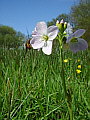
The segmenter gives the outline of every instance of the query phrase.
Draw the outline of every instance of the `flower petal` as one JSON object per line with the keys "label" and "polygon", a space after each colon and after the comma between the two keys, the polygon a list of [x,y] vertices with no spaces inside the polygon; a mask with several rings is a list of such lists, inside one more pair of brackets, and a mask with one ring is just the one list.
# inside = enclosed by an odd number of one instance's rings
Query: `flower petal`
{"label": "flower petal", "polygon": [[86,42],[84,39],[80,38],[78,38],[78,42],[76,43],[71,43],[69,44],[70,46],[71,51],[75,53],[81,50],[84,50],[88,48],[87,40]]}
{"label": "flower petal", "polygon": [[84,29],[80,29],[78,30],[73,33],[73,37],[78,37],[82,36],[85,32],[85,30]]}
{"label": "flower petal", "polygon": [[36,26],[36,29],[37,33],[42,35],[45,34],[46,36],[47,32],[47,26],[45,22],[38,22]]}
{"label": "flower petal", "polygon": [[67,27],[65,31],[67,34],[68,35],[72,34],[73,32],[73,28],[70,24],[69,22],[67,25]]}
{"label": "flower petal", "polygon": [[78,38],[78,40],[79,50],[84,50],[88,48],[88,44],[87,41],[81,38]]}
{"label": "flower petal", "polygon": [[36,31],[36,27],[34,31],[32,31],[32,37],[34,37],[38,35],[38,32]]}
{"label": "flower petal", "polygon": [[57,36],[58,32],[59,31],[57,26],[50,26],[49,28],[48,26],[47,33],[47,34],[49,38],[49,40],[52,40]]}
{"label": "flower petal", "polygon": [[69,43],[72,38],[76,37],[77,38],[81,36],[85,33],[85,30],[84,29],[80,29],[70,35],[67,39],[66,43]]}
{"label": "flower petal", "polygon": [[45,54],[50,55],[52,51],[52,41],[47,41],[46,45],[43,46],[42,50]]}
{"label": "flower petal", "polygon": [[30,43],[33,48],[34,49],[38,49],[43,47],[45,42],[41,40],[41,36],[36,36],[38,37],[33,37],[30,42]]}
{"label": "flower petal", "polygon": [[73,33],[69,36],[67,36],[66,44],[67,42],[68,44],[73,37]]}

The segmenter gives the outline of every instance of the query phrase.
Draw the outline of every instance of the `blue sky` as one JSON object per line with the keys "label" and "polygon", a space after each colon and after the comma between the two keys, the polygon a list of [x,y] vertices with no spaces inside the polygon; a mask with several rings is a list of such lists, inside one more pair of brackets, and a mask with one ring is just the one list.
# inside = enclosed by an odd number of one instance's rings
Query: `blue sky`
{"label": "blue sky", "polygon": [[59,15],[63,13],[69,13],[70,11],[71,6],[75,4],[76,4],[77,0],[0,0],[0,24],[7,25],[12,27],[17,31],[19,31],[27,35],[27,32],[26,27],[28,30],[30,35],[33,32],[31,31],[35,29],[34,28],[37,22],[41,21],[45,21],[46,22],[50,21],[54,18],[55,18]]}

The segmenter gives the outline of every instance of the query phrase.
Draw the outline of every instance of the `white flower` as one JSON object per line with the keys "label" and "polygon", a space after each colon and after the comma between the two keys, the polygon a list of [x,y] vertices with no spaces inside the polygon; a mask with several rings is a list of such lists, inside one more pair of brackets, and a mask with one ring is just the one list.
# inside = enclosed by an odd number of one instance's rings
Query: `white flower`
{"label": "white flower", "polygon": [[37,23],[37,24],[34,31],[32,33],[32,38],[30,42],[31,46],[32,44],[33,49],[38,49],[42,48],[42,50],[45,54],[50,55],[52,51],[52,46],[53,38],[54,40],[58,33],[58,27],[56,26],[51,26],[47,28],[47,26],[45,22],[41,22]]}
{"label": "white flower", "polygon": [[87,41],[81,38],[80,38],[85,32],[85,30],[84,29],[80,29],[76,31],[70,35],[67,39],[66,43],[70,43],[69,44],[71,51],[75,53],[81,50],[84,50],[88,48],[88,44]]}
{"label": "white flower", "polygon": [[67,37],[71,34],[73,33],[73,28],[70,24],[69,22],[67,25],[67,27],[65,31],[64,31],[67,35]]}

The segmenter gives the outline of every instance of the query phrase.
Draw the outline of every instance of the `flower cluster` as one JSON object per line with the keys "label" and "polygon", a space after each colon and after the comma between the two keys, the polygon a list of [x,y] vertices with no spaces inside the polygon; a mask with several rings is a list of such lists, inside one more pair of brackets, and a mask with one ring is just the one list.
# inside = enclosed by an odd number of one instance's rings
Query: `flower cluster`
{"label": "flower cluster", "polygon": [[[30,42],[31,46],[32,44],[33,49],[38,49],[39,51],[42,47],[42,50],[45,54],[50,55],[52,51],[52,45],[53,41],[57,36],[60,32],[63,35],[65,35],[64,33],[68,34],[67,35],[67,38],[66,43],[68,43],[70,47],[71,51],[75,53],[81,50],[84,50],[88,48],[88,44],[87,43],[84,39],[80,38],[85,32],[85,30],[84,29],[80,29],[73,33],[72,27],[69,22],[68,24],[62,20],[59,22],[59,21],[56,22],[56,26],[54,25],[49,27],[48,28],[46,23],[42,21],[43,22],[38,22],[33,32],[32,33],[32,38]],[[63,38],[66,37],[64,36],[63,36]]]}
{"label": "flower cluster", "polygon": [[76,70],[77,74],[79,74],[83,71],[81,71],[82,66],[80,64],[78,65]]}
{"label": "flower cluster", "polygon": [[67,22],[64,22],[63,18],[60,22],[57,20],[56,25],[62,34],[66,29],[67,27]]}
{"label": "flower cluster", "polygon": [[60,21],[62,22],[58,22],[57,20],[56,26],[57,25],[61,33],[62,31],[67,34],[67,38],[66,43],[68,43],[70,47],[70,50],[75,53],[79,51],[84,50],[88,48],[88,44],[87,41],[83,40],[85,39],[80,38],[85,32],[85,30],[84,29],[80,29],[76,31],[73,33],[73,30],[71,25],[70,24],[69,22],[68,24],[62,20]]}

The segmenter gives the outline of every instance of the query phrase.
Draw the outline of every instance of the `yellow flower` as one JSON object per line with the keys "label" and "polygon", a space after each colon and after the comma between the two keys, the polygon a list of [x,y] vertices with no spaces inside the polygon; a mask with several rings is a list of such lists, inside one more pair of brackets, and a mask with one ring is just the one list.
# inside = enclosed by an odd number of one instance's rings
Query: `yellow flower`
{"label": "yellow flower", "polygon": [[78,59],[77,61],[80,62],[82,60]]}
{"label": "yellow flower", "polygon": [[64,62],[67,63],[68,61],[68,59],[65,59]]}
{"label": "yellow flower", "polygon": [[78,65],[78,69],[81,69],[81,65]]}
{"label": "yellow flower", "polygon": [[77,69],[76,71],[79,75],[81,72],[81,70]]}

